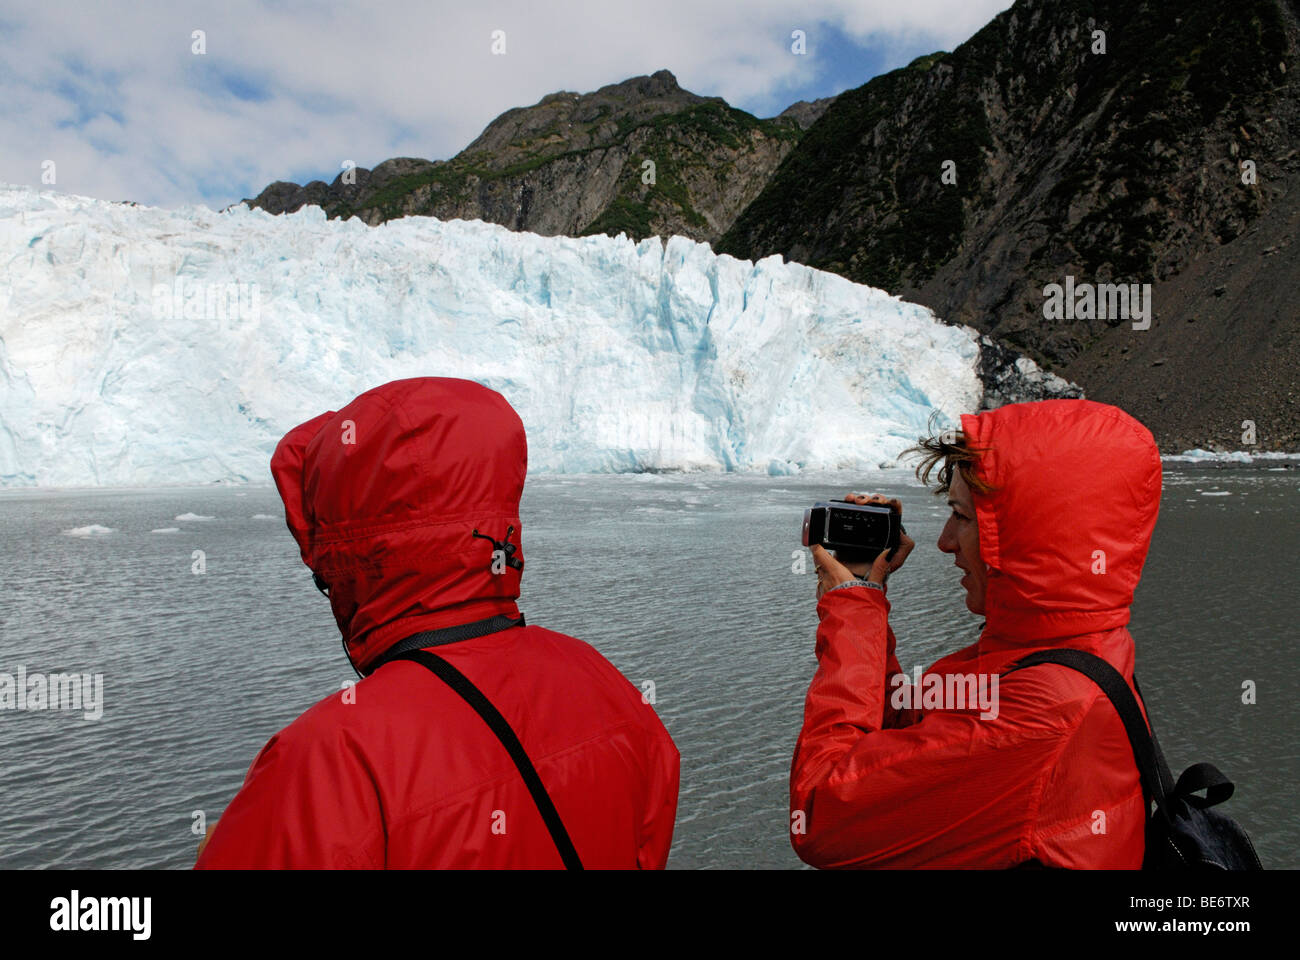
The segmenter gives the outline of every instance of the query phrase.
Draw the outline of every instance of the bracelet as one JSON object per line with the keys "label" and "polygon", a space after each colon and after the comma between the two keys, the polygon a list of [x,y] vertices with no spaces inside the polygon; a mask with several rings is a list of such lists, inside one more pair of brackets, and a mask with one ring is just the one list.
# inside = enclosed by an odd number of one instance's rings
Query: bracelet
{"label": "bracelet", "polygon": [[837,585],[826,592],[828,593],[836,589],[857,586],[863,586],[878,590],[885,592],[884,586],[868,580],[854,579]]}

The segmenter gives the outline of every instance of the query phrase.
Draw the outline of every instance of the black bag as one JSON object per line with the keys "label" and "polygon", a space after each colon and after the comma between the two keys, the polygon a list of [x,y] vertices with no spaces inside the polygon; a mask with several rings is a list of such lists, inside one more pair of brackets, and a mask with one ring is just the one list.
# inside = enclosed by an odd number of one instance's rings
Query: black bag
{"label": "black bag", "polygon": [[[1213,764],[1201,762],[1186,769],[1175,784],[1153,732],[1144,721],[1137,701],[1122,675],[1104,659],[1076,649],[1061,648],[1034,653],[1016,662],[1006,673],[1044,663],[1054,663],[1077,670],[1092,679],[1110,699],[1125,726],[1140,773],[1147,813],[1143,870],[1259,870],[1263,868],[1247,834],[1234,820],[1211,808],[1230,798],[1236,788]],[[1196,794],[1205,789],[1204,798]]]}

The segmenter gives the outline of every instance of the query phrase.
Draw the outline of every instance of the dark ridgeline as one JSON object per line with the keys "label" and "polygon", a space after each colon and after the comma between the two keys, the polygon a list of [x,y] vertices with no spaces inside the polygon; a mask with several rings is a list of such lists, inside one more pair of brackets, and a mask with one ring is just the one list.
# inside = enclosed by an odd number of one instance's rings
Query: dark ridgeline
{"label": "dark ridgeline", "polygon": [[[372,225],[409,215],[482,220],[547,236],[626,232],[636,238],[679,234],[707,242],[716,241],[767,182],[773,171],[830,101],[794,104],[778,117],[762,121],[716,97],[701,97],[682,89],[669,71],[633,78],[588,94],[552,93],[531,107],[511,109],[494,120],[475,141],[448,162],[396,157],[368,170],[357,168],[355,185],[314,181],[304,186],[283,182],[273,183],[248,203],[276,214],[291,212],[306,204],[320,205],[330,217],[357,216]],[[644,160],[654,160],[654,185],[643,183]]]}
{"label": "dark ridgeline", "polygon": [[[991,403],[1055,394],[1018,379],[1014,360],[1022,351],[1103,401],[1118,404],[1150,426],[1166,453],[1197,446],[1241,447],[1242,420],[1256,421],[1259,449],[1300,449],[1297,319],[1290,292],[1300,286],[1300,261],[1292,250],[1300,209],[1288,180],[1299,170],[1296,49],[1300,36],[1300,0],[1133,2],[1129,0],[1021,0],[952,52],[932,54],[832,99],[797,104],[767,121],[681,89],[667,70],[585,94],[557,93],[500,117],[450,162],[397,158],[357,173],[355,185],[274,183],[249,203],[279,214],[313,202],[335,217],[357,215],[371,225],[410,214],[480,219],[546,235],[626,232],[635,238],[679,233],[749,260],[775,253],[924,303],[949,322],[970,324],[991,336],[980,365]],[[1071,275],[1080,283],[1152,283],[1151,329],[1135,331],[1127,318],[1045,320],[1043,287]],[[1243,160],[1255,162],[1257,183],[1242,184]],[[641,182],[645,159],[656,161],[656,184]],[[1093,52],[1095,30],[1105,31],[1105,54]],[[941,182],[944,162],[952,161],[956,184]]]}

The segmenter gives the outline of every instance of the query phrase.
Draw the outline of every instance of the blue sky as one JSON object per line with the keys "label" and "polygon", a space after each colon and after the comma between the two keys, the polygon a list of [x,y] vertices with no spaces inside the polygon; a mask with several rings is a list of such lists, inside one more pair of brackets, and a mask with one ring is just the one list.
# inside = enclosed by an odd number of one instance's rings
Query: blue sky
{"label": "blue sky", "polygon": [[[1008,5],[1010,0],[827,0],[820,2],[685,0],[592,0],[338,3],[321,0],[229,0],[221,3],[125,2],[29,4],[0,3],[0,181],[169,207],[199,203],[216,209],[255,194],[273,180],[332,180],[346,160],[367,168],[394,155],[444,159],[460,151],[499,113],[561,89],[584,92],[637,75],[669,68],[683,87],[765,117],[796,101],[833,95],[936,49],[952,49]],[[791,50],[791,31],[805,31],[808,53],[797,57]],[[493,31],[505,31],[506,54],[492,54]],[[196,52],[195,31],[202,31],[203,52]],[[54,184],[41,183],[53,164]]]}

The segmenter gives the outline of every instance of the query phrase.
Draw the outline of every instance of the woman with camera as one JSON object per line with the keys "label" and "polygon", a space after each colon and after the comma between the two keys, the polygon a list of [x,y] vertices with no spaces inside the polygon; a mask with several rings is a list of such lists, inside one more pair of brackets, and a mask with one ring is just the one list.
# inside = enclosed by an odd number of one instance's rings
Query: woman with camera
{"label": "woman with camera", "polygon": [[[1038,650],[1068,646],[1106,659],[1133,686],[1134,646],[1126,625],[1159,507],[1162,468],[1151,432],[1118,408],[1086,400],[1047,400],[962,416],[960,433],[921,441],[917,476],[927,483],[934,468],[951,511],[936,545],[960,568],[965,607],[986,618],[977,641],[929,666],[919,690],[904,681],[889,620],[888,577],[902,566],[916,544],[904,535],[892,560],[884,550],[871,565],[850,569],[820,546],[812,548],[818,575],[817,670],[807,693],[804,721],[792,762],[790,791],[792,843],[802,860],[817,867],[1138,868],[1142,865],[1146,807],[1132,751],[1120,718],[1102,691],[1088,677],[1059,665],[1042,665],[1001,676],[1018,660]],[[853,502],[889,504],[901,512],[901,503],[878,496],[849,496]],[[993,693],[993,704],[951,696],[976,690]]]}

